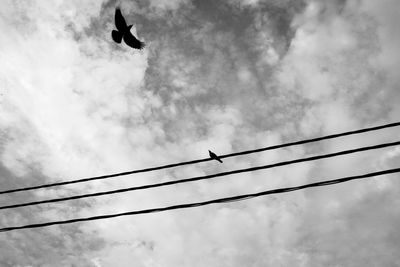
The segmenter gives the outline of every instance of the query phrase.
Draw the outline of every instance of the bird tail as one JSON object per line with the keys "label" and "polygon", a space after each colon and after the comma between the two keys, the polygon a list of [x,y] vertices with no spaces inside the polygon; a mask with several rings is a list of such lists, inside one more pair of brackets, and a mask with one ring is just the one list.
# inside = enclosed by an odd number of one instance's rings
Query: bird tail
{"label": "bird tail", "polygon": [[221,163],[223,163],[223,161],[219,158],[215,159],[217,160]]}
{"label": "bird tail", "polygon": [[116,30],[112,30],[112,36],[113,40],[117,43],[121,43],[123,35],[122,33]]}
{"label": "bird tail", "polygon": [[146,46],[144,42],[140,41],[139,42],[139,49],[142,49]]}

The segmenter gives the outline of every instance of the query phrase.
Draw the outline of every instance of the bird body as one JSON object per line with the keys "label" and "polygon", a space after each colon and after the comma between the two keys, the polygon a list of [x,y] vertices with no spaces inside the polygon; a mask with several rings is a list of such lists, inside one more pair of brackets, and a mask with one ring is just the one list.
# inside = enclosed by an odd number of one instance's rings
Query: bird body
{"label": "bird body", "polygon": [[220,162],[220,163],[224,163],[223,162],[216,154],[209,150],[208,149],[210,158],[214,159]]}
{"label": "bird body", "polygon": [[138,40],[130,31],[133,25],[127,25],[127,24],[119,8],[117,8],[115,14],[115,25],[117,29],[118,30],[112,30],[112,39],[117,43],[121,43],[122,39],[129,46],[136,49],[141,49],[145,47],[145,43]]}

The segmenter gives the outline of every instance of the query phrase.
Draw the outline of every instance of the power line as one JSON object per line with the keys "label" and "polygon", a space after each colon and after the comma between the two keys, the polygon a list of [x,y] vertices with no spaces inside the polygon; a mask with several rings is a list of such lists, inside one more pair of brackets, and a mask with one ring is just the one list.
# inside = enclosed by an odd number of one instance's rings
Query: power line
{"label": "power line", "polygon": [[0,228],[0,232],[6,232],[20,229],[24,229],[44,227],[55,225],[68,224],[72,223],[96,220],[107,219],[117,217],[161,212],[171,210],[183,209],[204,206],[214,204],[226,203],[245,200],[248,199],[255,198],[267,195],[285,193],[304,189],[314,187],[326,186],[345,182],[358,179],[363,179],[375,176],[378,176],[400,172],[400,168],[395,168],[382,171],[374,172],[361,175],[352,176],[331,180],[307,184],[295,187],[291,187],[281,188],[253,193],[217,199],[201,202],[189,203],[164,207],[140,210],[120,213],[110,214],[81,218],[49,222],[19,226]]}
{"label": "power line", "polygon": [[218,173],[214,174],[183,179],[159,183],[150,184],[114,190],[105,191],[87,194],[77,195],[69,197],[51,199],[39,201],[16,204],[4,206],[0,206],[0,210],[5,209],[9,209],[22,207],[42,204],[73,200],[84,198],[95,197],[105,195],[115,194],[124,192],[141,190],[171,185],[176,184],[192,182],[202,180],[210,179],[223,176],[254,171],[298,163],[304,162],[339,156],[349,154],[370,150],[374,150],[396,145],[400,145],[400,141],[396,141],[398,142],[385,143],[377,145],[362,147],[354,149],[341,151],[333,153],[325,154],[286,161],[261,166],[253,167]]}
{"label": "power line", "polygon": [[[3,194],[18,192],[32,190],[40,189],[59,186],[71,184],[87,182],[97,180],[99,180],[139,173],[148,172],[164,169],[172,168],[185,165],[189,165],[214,160],[210,158],[201,159],[189,161],[170,164],[147,168],[111,174],[91,177],[59,182],[52,183],[20,188],[6,190],[0,191],[0,195]],[[266,147],[257,149],[238,152],[229,154],[219,155],[220,158],[226,158],[255,153],[287,147],[299,145],[330,139],[351,135],[380,130],[382,129],[400,126],[400,122],[396,122],[394,123],[386,124],[378,126],[345,132],[309,139],[292,142],[276,145]]]}

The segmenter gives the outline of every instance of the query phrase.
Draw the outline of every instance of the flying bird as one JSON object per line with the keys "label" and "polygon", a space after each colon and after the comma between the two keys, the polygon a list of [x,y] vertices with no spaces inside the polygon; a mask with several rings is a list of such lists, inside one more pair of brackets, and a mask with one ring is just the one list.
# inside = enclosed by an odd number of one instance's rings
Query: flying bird
{"label": "flying bird", "polygon": [[112,30],[112,39],[117,43],[121,43],[122,39],[123,39],[126,44],[131,47],[135,49],[141,49],[145,47],[145,43],[137,39],[130,31],[130,30],[133,25],[128,26],[119,8],[116,8],[115,15],[115,25],[117,29],[118,30]]}
{"label": "flying bird", "polygon": [[223,162],[216,154],[209,150],[208,150],[210,158],[213,159],[214,159],[220,162],[220,163],[224,163]]}

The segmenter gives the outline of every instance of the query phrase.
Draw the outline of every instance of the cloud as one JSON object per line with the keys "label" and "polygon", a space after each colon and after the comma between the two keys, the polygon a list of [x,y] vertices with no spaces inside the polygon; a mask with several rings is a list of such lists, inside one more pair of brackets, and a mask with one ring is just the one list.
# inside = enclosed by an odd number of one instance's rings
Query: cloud
{"label": "cloud", "polygon": [[[388,71],[396,67],[395,46],[389,37],[396,21],[396,14],[386,17],[396,2],[350,1],[309,1],[293,6],[293,1],[249,1],[246,7],[208,1],[121,2],[127,18],[150,45],[145,51],[137,52],[111,42],[109,32],[113,26],[114,3],[89,2],[85,3],[61,2],[50,5],[42,1],[21,3],[8,1],[1,10],[0,28],[4,34],[0,38],[0,84],[2,92],[0,108],[1,189],[60,180],[78,178],[206,157],[208,148],[219,154],[261,147],[393,121],[397,113],[397,77]],[[391,265],[398,260],[392,248],[399,242],[394,229],[399,216],[395,211],[396,183],[387,177],[343,185],[196,209],[94,221],[80,224],[15,232],[3,236],[0,259],[4,266],[26,265],[61,266],[189,266],[219,265],[240,266],[334,266],[339,265],[364,266],[369,258],[377,265]],[[359,173],[395,165],[399,156],[395,148],[334,159],[150,190],[5,212],[0,222],[4,226],[165,206],[241,194]],[[306,146],[289,148],[224,160],[224,165],[214,162],[72,186],[2,198],[6,204],[184,178],[292,159],[315,153],[320,154],[388,141],[397,131],[353,137]],[[346,250],[341,244],[349,244],[351,250]],[[373,210],[381,219],[370,215]]]}
{"label": "cloud", "polygon": [[[276,75],[282,90],[289,90],[300,97],[306,98],[310,103],[300,124],[302,134],[313,136],[321,132],[326,134],[346,129],[357,128],[366,122],[377,125],[379,121],[389,121],[396,120],[389,111],[397,110],[390,99],[398,94],[394,92],[393,84],[398,84],[396,78],[387,74],[384,65],[394,67],[393,59],[383,59],[395,42],[383,37],[382,33],[387,31],[392,26],[388,21],[395,20],[395,16],[381,10],[393,9],[396,3],[365,1],[342,1],[335,4],[321,1],[310,1],[304,13],[294,19],[297,30],[289,51]],[[352,183],[334,188],[305,192],[308,204],[304,208],[303,224],[298,228],[301,234],[297,240],[297,245],[307,258],[307,266],[335,266],[394,265],[399,260],[391,247],[399,242],[391,225],[397,223],[399,217],[393,205],[398,194],[395,185],[395,175],[387,177]],[[334,176],[338,177],[354,173],[364,173],[392,157],[391,150],[387,150],[381,154],[377,152],[331,160],[318,166],[312,173],[316,175]],[[382,142],[391,136],[377,133],[358,138],[353,138],[329,142],[327,148],[336,150],[345,147]],[[380,159],[378,155],[389,155]]]}
{"label": "cloud", "polygon": [[[0,52],[3,62],[0,71],[4,87],[0,111],[3,142],[1,149],[1,159],[3,166],[12,171],[8,176],[4,188],[11,188],[75,177],[89,176],[112,170],[131,167],[131,163],[122,159],[132,151],[125,137],[127,131],[122,122],[128,118],[140,117],[143,102],[136,97],[141,94],[139,89],[143,84],[144,73],[147,66],[146,53],[130,55],[111,49],[111,44],[103,39],[87,36],[77,42],[66,27],[72,20],[77,26],[74,31],[82,31],[90,25],[90,18],[100,14],[101,2],[87,2],[76,9],[72,2],[49,5],[41,1],[25,3],[9,1],[2,10],[0,26],[6,38],[2,38]],[[0,238],[10,237],[7,246],[2,249],[1,257],[2,265],[11,266],[31,264],[51,267],[56,262],[70,266],[79,262],[79,266],[90,266],[90,251],[99,249],[103,242],[89,231],[81,232],[76,225],[65,228],[61,227],[58,234],[48,230],[26,233],[5,234]],[[24,210],[2,212],[17,220],[2,220],[2,226],[13,225],[66,218],[79,216],[80,205],[76,202],[72,209],[62,205],[57,208],[42,211],[36,216]],[[46,194],[39,192],[36,196],[46,197],[62,195],[74,188],[78,192],[82,192],[91,186],[78,185],[64,190],[51,190]],[[26,197],[21,194],[8,200],[17,203],[31,200],[35,195],[28,193]],[[71,242],[79,234],[82,243]],[[104,158],[105,154],[115,154],[108,159]],[[63,249],[66,254],[58,253],[58,249]],[[76,251],[87,251],[81,255]],[[35,177],[34,172],[41,174]],[[29,240],[21,243],[21,239]]]}
{"label": "cloud", "polygon": [[171,11],[179,9],[181,6],[186,4],[186,5],[190,3],[190,1],[186,0],[175,0],[166,2],[153,0],[151,1],[150,2],[150,8],[153,8],[161,11]]}

